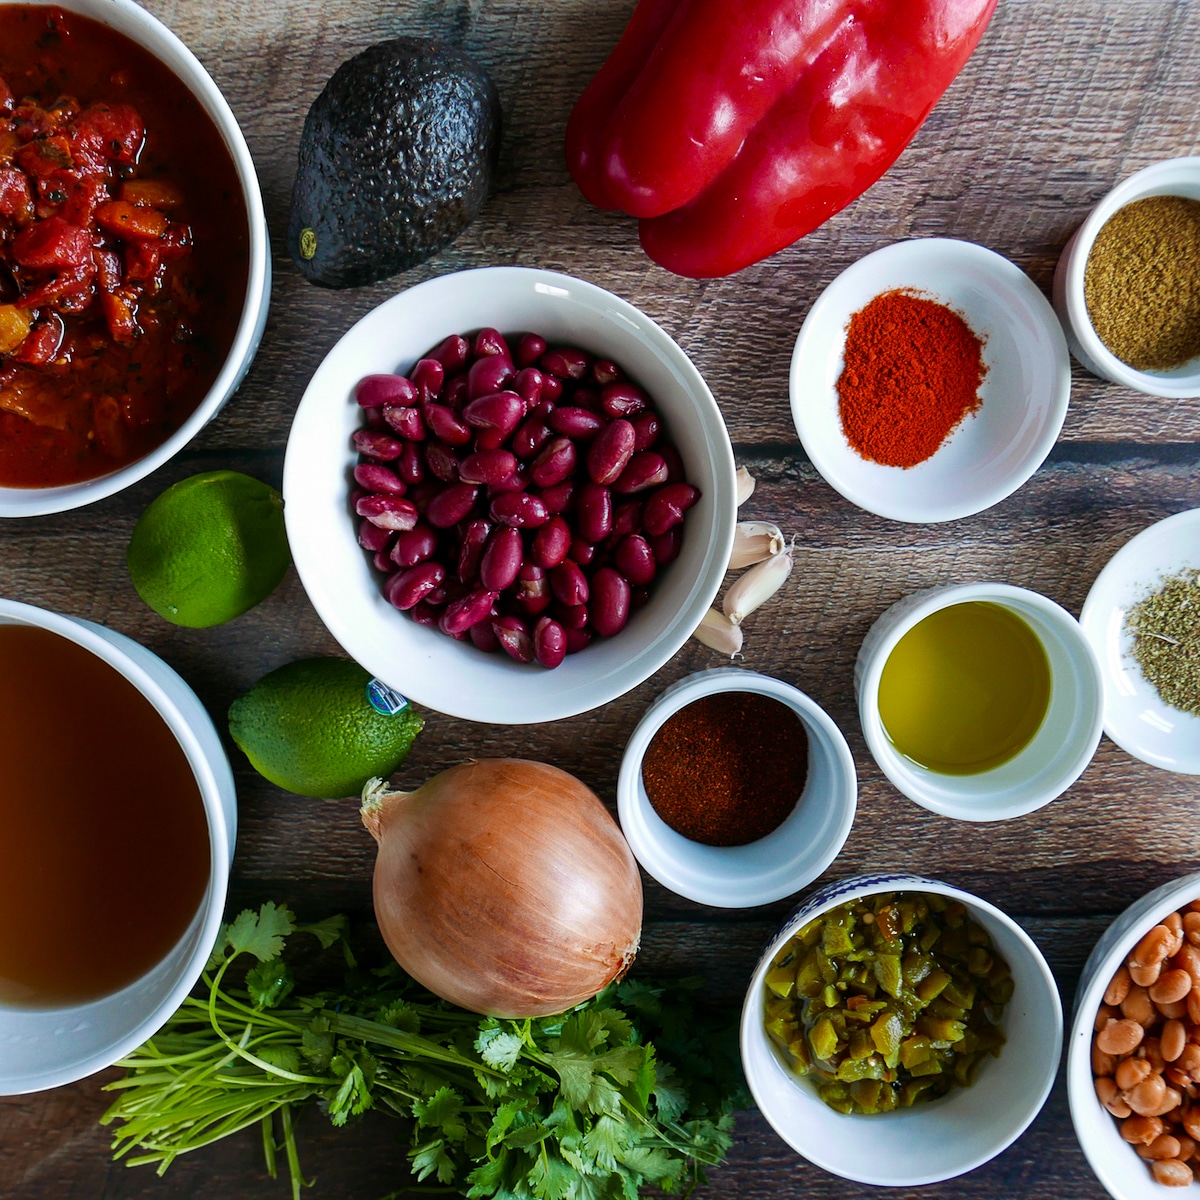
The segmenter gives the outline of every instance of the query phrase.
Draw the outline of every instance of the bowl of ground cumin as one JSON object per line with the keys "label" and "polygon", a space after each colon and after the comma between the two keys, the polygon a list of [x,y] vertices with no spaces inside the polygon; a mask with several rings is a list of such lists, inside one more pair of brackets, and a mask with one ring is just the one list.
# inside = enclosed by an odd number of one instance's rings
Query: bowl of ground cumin
{"label": "bowl of ground cumin", "polygon": [[955,520],[985,510],[1013,493],[1037,470],[1056,441],[1066,415],[1070,390],[1069,354],[1061,326],[1047,298],[1018,266],[983,246],[953,239],[927,238],[892,244],[857,261],[826,288],[806,317],[796,341],[790,372],[791,404],[796,431],[813,464],[831,486],[859,507],[893,520],[921,523]]}
{"label": "bowl of ground cumin", "polygon": [[1064,249],[1054,276],[1054,305],[1067,329],[1071,353],[1093,374],[1150,395],[1172,398],[1200,396],[1200,156],[1161,161],[1129,177],[1098,203]]}

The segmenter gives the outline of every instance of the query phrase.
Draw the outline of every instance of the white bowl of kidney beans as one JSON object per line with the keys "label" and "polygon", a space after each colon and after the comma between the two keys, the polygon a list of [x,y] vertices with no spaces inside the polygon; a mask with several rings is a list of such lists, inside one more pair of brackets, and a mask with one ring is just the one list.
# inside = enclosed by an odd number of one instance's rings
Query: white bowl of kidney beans
{"label": "white bowl of kidney beans", "polygon": [[317,370],[297,412],[287,450],[284,483],[288,532],[299,574],[317,611],[343,647],[382,681],[420,704],[467,719],[512,724],[556,719],[595,708],[641,683],[680,648],[711,604],[725,572],[736,518],[735,463],[720,411],[694,365],[662,329],[632,305],[593,285],[557,273],[521,268],[486,268],[429,280],[387,301],[350,330]]}

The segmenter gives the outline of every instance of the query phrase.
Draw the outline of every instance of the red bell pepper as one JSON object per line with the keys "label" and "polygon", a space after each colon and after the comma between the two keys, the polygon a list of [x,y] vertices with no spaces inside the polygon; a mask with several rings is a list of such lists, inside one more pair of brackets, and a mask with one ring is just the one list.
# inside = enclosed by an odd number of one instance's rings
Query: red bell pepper
{"label": "red bell pepper", "polygon": [[762,259],[806,235],[861,194],[891,166],[974,50],[996,6],[992,0],[641,0],[618,46],[579,100],[567,127],[566,151],[570,171],[589,201],[639,217],[642,245],[653,260],[679,274],[696,277],[724,276]]}

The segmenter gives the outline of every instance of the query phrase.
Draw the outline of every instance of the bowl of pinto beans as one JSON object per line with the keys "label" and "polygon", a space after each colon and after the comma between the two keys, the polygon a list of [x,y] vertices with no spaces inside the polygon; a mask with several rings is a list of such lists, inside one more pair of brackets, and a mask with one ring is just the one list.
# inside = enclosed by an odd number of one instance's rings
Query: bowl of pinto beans
{"label": "bowl of pinto beans", "polygon": [[0,6],[0,516],[27,516],[76,508],[125,488],[167,461],[212,419],[239,384],[255,353],[266,318],[270,274],[265,221],[256,174],[236,119],[207,72],[172,32],[129,0],[60,0]]}

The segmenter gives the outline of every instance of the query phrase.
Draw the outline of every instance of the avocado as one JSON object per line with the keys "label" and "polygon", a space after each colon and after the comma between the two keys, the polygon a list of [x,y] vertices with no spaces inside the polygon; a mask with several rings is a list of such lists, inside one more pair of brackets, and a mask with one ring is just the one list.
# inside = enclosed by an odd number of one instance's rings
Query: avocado
{"label": "avocado", "polygon": [[311,107],[302,132],[287,238],[292,257],[308,281],[331,288],[363,286],[417,265],[451,242],[479,213],[487,199],[499,150],[501,115],[497,92],[483,69],[459,49],[432,41],[402,37],[372,46],[339,67]]}

